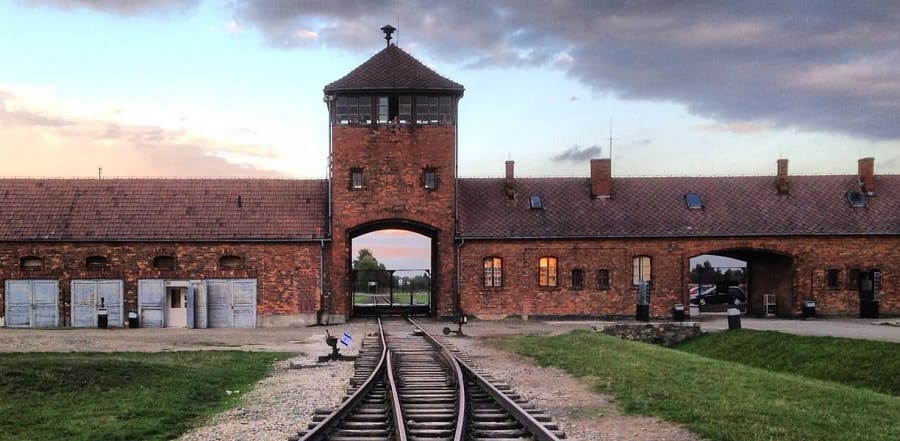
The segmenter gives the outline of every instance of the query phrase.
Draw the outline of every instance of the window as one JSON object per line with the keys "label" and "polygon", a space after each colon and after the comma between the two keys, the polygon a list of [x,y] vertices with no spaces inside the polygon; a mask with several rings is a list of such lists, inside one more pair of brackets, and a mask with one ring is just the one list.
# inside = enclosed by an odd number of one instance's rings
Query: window
{"label": "window", "polygon": [[539,210],[543,209],[543,206],[542,199],[541,195],[535,194],[534,194],[529,197],[529,205],[530,209],[535,210]]}
{"label": "window", "polygon": [[609,269],[599,269],[598,272],[598,290],[610,290],[610,276]]}
{"label": "window", "polygon": [[377,123],[382,124],[386,123],[390,121],[390,112],[389,97],[378,97],[377,100]]}
{"label": "window", "polygon": [[437,188],[436,169],[434,168],[425,168],[423,172],[423,185],[425,189],[429,190],[433,190]]}
{"label": "window", "polygon": [[557,287],[557,258],[553,257],[543,257],[539,259],[539,286],[544,287]]}
{"label": "window", "polygon": [[695,193],[687,193],[685,196],[685,201],[688,208],[692,210],[698,210],[703,208],[702,200],[699,194]]}
{"label": "window", "polygon": [[439,100],[439,114],[438,118],[441,124],[446,125],[452,125],[453,123],[452,98],[449,96],[441,96]]}
{"label": "window", "polygon": [[32,269],[30,270],[38,269],[43,267],[43,262],[41,257],[35,256],[25,256],[20,259],[19,265],[21,269]]}
{"label": "window", "polygon": [[220,269],[232,269],[239,268],[243,264],[243,260],[240,256],[232,255],[225,255],[220,258],[219,265]]}
{"label": "window", "polygon": [[[415,102],[416,118],[416,124],[433,124],[452,125],[454,122],[453,101],[453,97],[449,96],[416,96]],[[401,108],[401,119],[403,112]]]}
{"label": "window", "polygon": [[641,281],[647,282],[651,282],[651,260],[650,256],[637,256],[633,258],[633,285],[639,285]]}
{"label": "window", "polygon": [[91,256],[86,258],[85,263],[86,268],[90,270],[99,270],[108,268],[109,265],[108,258],[104,256]]}
{"label": "window", "polygon": [[405,124],[409,123],[412,119],[411,113],[412,113],[412,96],[399,96],[399,114],[398,116],[400,124]]}
{"label": "window", "polygon": [[484,276],[484,287],[502,287],[502,259],[499,257],[488,257],[483,260]]}
{"label": "window", "polygon": [[574,289],[583,289],[584,281],[584,271],[581,269],[573,269],[571,272],[571,287]]}
{"label": "window", "polygon": [[864,197],[862,193],[857,191],[850,191],[845,194],[849,203],[852,207],[861,208],[866,207],[866,202]]}
{"label": "window", "polygon": [[165,255],[155,256],[152,263],[153,268],[163,270],[175,270],[175,259],[173,256]]}
{"label": "window", "polygon": [[826,272],[826,287],[829,289],[838,289],[839,283],[840,269],[828,269]]}
{"label": "window", "polygon": [[351,168],[350,173],[350,189],[360,189],[364,188],[363,172],[363,168]]}
{"label": "window", "polygon": [[860,278],[861,270],[857,268],[849,269],[847,281],[847,289],[854,290],[858,290],[860,285]]}
{"label": "window", "polygon": [[372,97],[368,96],[341,96],[337,98],[335,106],[335,124],[371,124],[372,120]]}

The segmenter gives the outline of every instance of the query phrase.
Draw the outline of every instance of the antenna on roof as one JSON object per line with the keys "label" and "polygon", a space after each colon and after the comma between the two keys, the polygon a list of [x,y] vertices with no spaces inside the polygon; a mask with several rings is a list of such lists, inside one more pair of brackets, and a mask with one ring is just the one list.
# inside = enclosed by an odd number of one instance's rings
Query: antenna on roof
{"label": "antenna on roof", "polygon": [[398,13],[397,18],[397,35],[395,45],[399,47],[399,38],[400,20],[400,16]]}
{"label": "antenna on roof", "polygon": [[611,161],[612,159],[612,152],[613,154],[612,145],[612,139],[613,141],[612,132],[612,117],[610,117],[609,132],[609,156]]}
{"label": "antenna on roof", "polygon": [[388,24],[381,28],[380,29],[385,33],[385,37],[384,37],[387,42],[387,46],[390,46],[390,40],[392,39],[392,35],[396,30],[397,29]]}

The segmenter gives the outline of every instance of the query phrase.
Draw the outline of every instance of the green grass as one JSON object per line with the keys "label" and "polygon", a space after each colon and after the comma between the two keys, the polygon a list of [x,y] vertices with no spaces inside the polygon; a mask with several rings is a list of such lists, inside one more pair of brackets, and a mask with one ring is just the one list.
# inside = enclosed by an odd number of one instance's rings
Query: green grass
{"label": "green grass", "polygon": [[850,386],[866,388],[900,397],[900,343],[825,337],[798,336],[779,332],[742,330],[708,334],[681,344],[676,349],[708,357],[766,369],[846,384]]}
{"label": "green grass", "polygon": [[[410,294],[408,293],[395,292],[393,295],[393,300],[394,304],[403,305],[410,305]],[[426,292],[417,292],[412,294],[416,305],[425,305],[429,304],[430,293]],[[372,295],[364,293],[355,293],[353,296],[353,300],[354,304],[369,304],[372,300]],[[379,295],[379,302],[383,302],[390,298],[390,294]]]}
{"label": "green grass", "polygon": [[536,360],[537,364],[557,366],[588,381],[600,392],[612,394],[626,413],[650,415],[681,423],[695,433],[711,440],[837,440],[900,440],[900,398],[846,385],[761,369],[665,348],[622,340],[597,333],[581,331],[554,337],[519,337],[500,344]]}
{"label": "green grass", "polygon": [[80,440],[163,440],[172,439],[187,430],[192,422],[232,406],[238,402],[239,394],[226,395],[226,390],[246,392],[269,371],[274,360],[286,358],[289,354],[227,351],[204,352],[140,353],[9,353],[0,355],[0,440],[47,440],[51,439]]}

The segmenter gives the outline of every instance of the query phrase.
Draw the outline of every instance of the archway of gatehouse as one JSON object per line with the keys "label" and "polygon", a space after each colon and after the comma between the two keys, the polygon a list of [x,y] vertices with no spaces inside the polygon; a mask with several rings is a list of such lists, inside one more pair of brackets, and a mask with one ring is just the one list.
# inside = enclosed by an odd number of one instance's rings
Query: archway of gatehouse
{"label": "archway of gatehouse", "polygon": [[390,315],[432,315],[436,287],[439,282],[435,276],[440,273],[435,268],[437,261],[437,240],[438,230],[425,224],[411,221],[394,219],[367,223],[348,230],[349,248],[348,271],[352,310],[351,315],[355,317]]}
{"label": "archway of gatehouse", "polygon": [[774,250],[745,248],[731,248],[710,250],[691,257],[685,280],[689,281],[688,292],[692,313],[721,313],[732,307],[751,316],[762,317],[769,316],[788,317],[794,315],[795,303],[794,259],[791,255]]}

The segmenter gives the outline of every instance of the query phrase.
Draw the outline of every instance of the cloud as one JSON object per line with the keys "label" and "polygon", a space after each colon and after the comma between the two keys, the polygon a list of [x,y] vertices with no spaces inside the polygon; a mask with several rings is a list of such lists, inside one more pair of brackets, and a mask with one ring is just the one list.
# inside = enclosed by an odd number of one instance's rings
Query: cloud
{"label": "cloud", "polygon": [[[324,0],[296,1],[237,1],[232,12],[243,23],[260,31],[270,45],[283,48],[324,46],[371,53],[384,45],[378,27],[401,15],[399,39],[402,47],[427,50],[435,59],[472,68],[489,67],[545,66],[559,69],[601,93],[612,93],[623,99],[666,101],[683,104],[694,114],[725,123],[769,121],[772,127],[846,134],[876,141],[900,139],[900,26],[900,11],[891,2],[783,2],[779,1],[673,2],[644,1],[614,2],[589,2],[579,1],[529,2],[510,0],[435,3],[422,0],[355,2]],[[419,15],[403,16],[403,11],[421,11]]]}
{"label": "cloud", "polygon": [[771,124],[756,122],[726,122],[728,123],[706,124],[693,127],[698,130],[712,132],[727,132],[739,134],[749,134],[765,132],[771,130]]}
{"label": "cloud", "polygon": [[276,157],[269,147],[214,138],[182,129],[174,129],[150,125],[140,125],[119,121],[108,116],[83,117],[66,111],[63,105],[21,96],[0,89],[0,156],[17,160],[0,162],[0,175],[21,176],[21,170],[28,170],[29,175],[52,176],[94,176],[98,167],[103,167],[105,176],[280,176],[282,173],[253,166],[254,161]]}
{"label": "cloud", "polygon": [[65,10],[80,9],[88,9],[111,14],[132,16],[150,13],[182,12],[194,8],[200,0],[19,0],[26,4],[37,6],[47,6]]}
{"label": "cloud", "polygon": [[594,146],[581,148],[580,146],[574,145],[560,154],[554,155],[551,159],[556,162],[582,162],[590,159],[599,157],[601,153],[601,148],[595,144]]}

